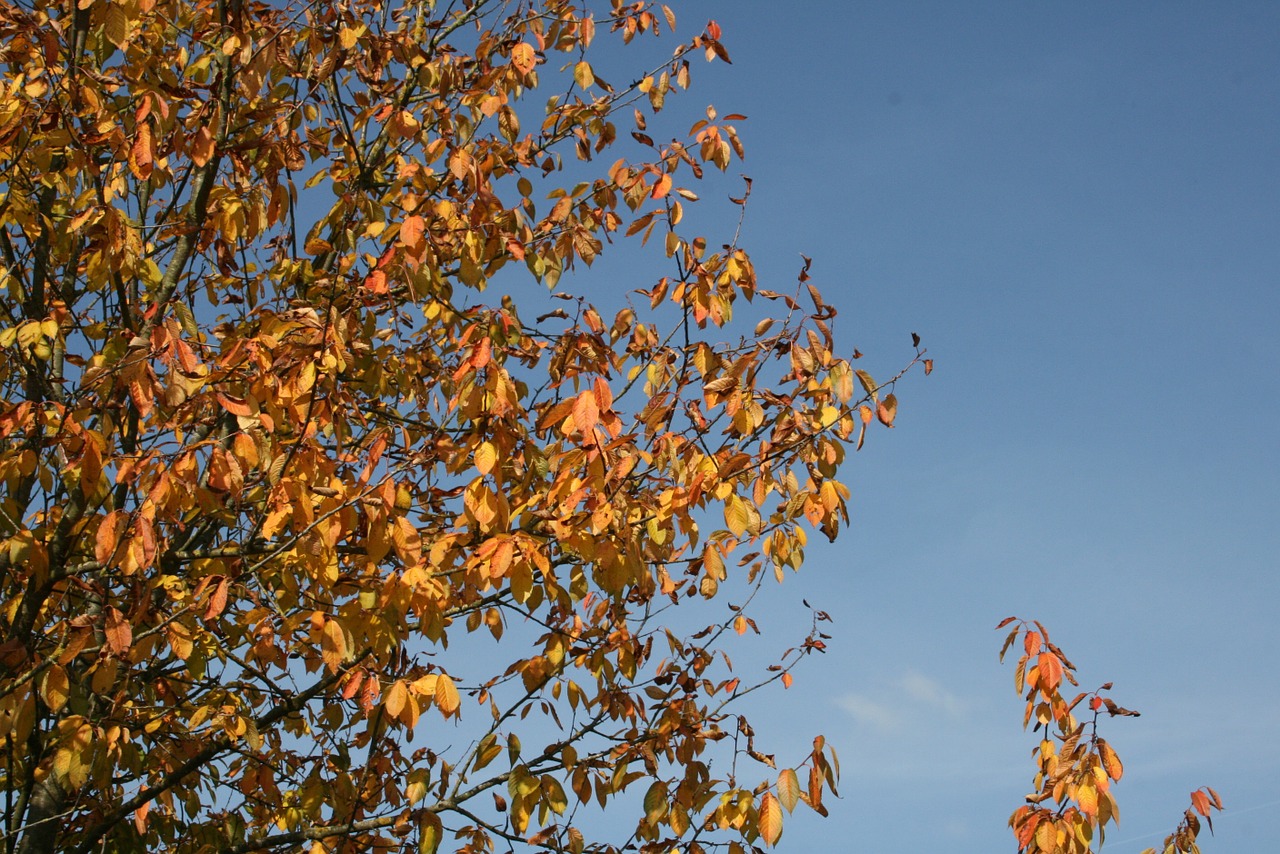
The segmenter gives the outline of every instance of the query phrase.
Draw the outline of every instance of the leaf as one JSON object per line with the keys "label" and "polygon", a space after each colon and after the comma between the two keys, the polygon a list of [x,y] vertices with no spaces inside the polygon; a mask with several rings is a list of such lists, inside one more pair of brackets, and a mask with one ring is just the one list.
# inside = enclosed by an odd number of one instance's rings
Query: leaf
{"label": "leaf", "polygon": [[1104,739],[1099,738],[1097,741],[1097,746],[1103,767],[1107,774],[1112,780],[1119,781],[1123,774],[1123,766],[1117,754]]}
{"label": "leaf", "polygon": [[407,686],[403,679],[396,679],[384,696],[383,703],[387,713],[392,718],[398,718],[408,702],[409,695]]}
{"label": "leaf", "polygon": [[878,390],[878,386],[869,374],[864,370],[859,369],[854,371],[867,395],[875,399]]}
{"label": "leaf", "polygon": [[801,786],[795,770],[788,768],[780,772],[777,782],[777,788],[779,800],[788,813],[793,812],[801,796]]}
{"label": "leaf", "polygon": [[585,61],[580,61],[575,65],[574,72],[574,80],[579,87],[584,90],[591,88],[595,82],[593,71],[589,63]]}
{"label": "leaf", "polygon": [[1207,818],[1210,814],[1210,800],[1207,794],[1201,790],[1196,790],[1191,793],[1191,801],[1194,808],[1200,815]]}
{"label": "leaf", "polygon": [[742,499],[735,495],[730,497],[726,502],[724,509],[724,516],[726,525],[731,533],[737,537],[742,537],[746,532],[750,519],[749,513],[746,504]]}
{"label": "leaf", "polygon": [[67,672],[61,665],[54,663],[47,667],[40,681],[40,696],[49,711],[56,714],[66,705],[70,692],[70,684]]}
{"label": "leaf", "polygon": [[[144,121],[137,127],[133,144],[130,150],[129,165],[135,177],[145,181],[150,177],[154,162],[150,125]],[[118,8],[117,4],[112,4],[112,8]]]}
{"label": "leaf", "polygon": [[198,167],[204,167],[213,157],[216,151],[214,138],[208,126],[203,125],[195,131],[190,144],[190,152],[193,163]]}
{"label": "leaf", "polygon": [[419,249],[423,243],[425,228],[425,220],[419,215],[415,214],[409,216],[402,222],[399,237],[400,242],[412,251]]}
{"label": "leaf", "polygon": [[337,672],[348,658],[349,652],[346,640],[346,634],[337,620],[330,619],[325,622],[322,632],[322,658],[326,666],[331,673]]}
{"label": "leaf", "polygon": [[104,618],[104,634],[107,649],[119,656],[125,655],[132,646],[132,629],[130,623],[118,609],[113,606],[108,606],[103,610]]}
{"label": "leaf", "polygon": [[99,564],[108,565],[117,552],[121,535],[128,524],[128,514],[120,510],[115,510],[107,514],[99,524],[95,537],[95,559]]}
{"label": "leaf", "polygon": [[1076,797],[1077,802],[1082,813],[1091,819],[1097,816],[1099,806],[1098,799],[1098,791],[1092,785],[1084,784],[1078,787]]}
{"label": "leaf", "polygon": [[229,591],[228,580],[226,576],[216,576],[217,581],[210,596],[202,618],[207,622],[215,620],[221,615],[227,604]]}
{"label": "leaf", "polygon": [[643,808],[645,813],[644,820],[651,826],[655,826],[668,812],[669,808],[667,786],[663,781],[654,781],[647,790],[643,800]]}
{"label": "leaf", "polygon": [[533,46],[525,42],[519,42],[511,49],[511,58],[513,66],[522,74],[526,74],[532,71],[536,66],[536,52]]}
{"label": "leaf", "polygon": [[436,854],[441,844],[443,836],[443,827],[442,822],[437,813],[431,810],[423,810],[420,814],[418,825],[419,840],[418,845],[419,854]]}
{"label": "leaf", "polygon": [[435,703],[445,717],[450,717],[459,713],[460,707],[460,696],[454,683],[448,675],[443,673],[438,676],[435,687],[434,696]]}
{"label": "leaf", "polygon": [[485,441],[476,450],[474,456],[475,466],[481,475],[488,475],[493,469],[497,460],[497,452],[492,443]]}
{"label": "leaf", "polygon": [[759,832],[762,839],[770,846],[776,845],[782,833],[783,816],[781,807],[777,799],[771,793],[767,792],[762,795],[759,807]]}
{"label": "leaf", "polygon": [[106,9],[103,34],[107,41],[120,50],[124,50],[128,44],[128,21],[126,5],[118,3],[111,3]]}
{"label": "leaf", "polygon": [[1034,837],[1036,844],[1042,852],[1053,852],[1057,850],[1057,829],[1056,824],[1051,821],[1044,821],[1037,826]]}
{"label": "leaf", "polygon": [[893,422],[896,417],[897,407],[897,400],[895,395],[891,393],[883,398],[878,404],[876,413],[881,423],[888,427],[894,427]]}
{"label": "leaf", "polygon": [[1063,671],[1061,663],[1057,656],[1050,652],[1046,651],[1041,653],[1038,659],[1039,683],[1047,693],[1056,691],[1062,681]]}
{"label": "leaf", "polygon": [[585,437],[593,435],[594,427],[599,423],[599,406],[593,391],[585,391],[577,396],[573,410],[574,423],[578,431]]}

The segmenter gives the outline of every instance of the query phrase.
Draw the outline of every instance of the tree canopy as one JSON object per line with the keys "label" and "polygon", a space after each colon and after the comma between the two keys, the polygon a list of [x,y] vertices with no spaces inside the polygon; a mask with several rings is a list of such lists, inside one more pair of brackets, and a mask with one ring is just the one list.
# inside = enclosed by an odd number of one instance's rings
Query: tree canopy
{"label": "tree canopy", "polygon": [[[731,217],[720,234],[690,229],[700,181],[744,156],[734,116],[707,107],[690,126],[662,110],[688,88],[695,63],[730,61],[716,23],[680,30],[669,7],[621,0],[590,7],[564,0],[261,3],[248,0],[1,1],[0,22],[0,763],[6,851],[490,851],[740,851],[780,841],[785,816],[802,806],[824,815],[839,763],[821,735],[801,756],[767,754],[735,702],[824,648],[826,613],[812,608],[812,630],[771,664],[734,669],[725,642],[757,629],[758,592],[801,566],[810,531],[834,539],[848,521],[847,452],[897,416],[896,381],[912,367],[933,368],[915,335],[901,372],[878,383],[833,336],[835,313],[803,270],[786,286],[760,284]],[[1021,850],[1063,851],[1073,832],[1105,823],[1101,795],[1120,767],[1094,730],[1086,739],[1058,690],[1071,667],[1042,632],[1022,623],[1026,652],[1017,681],[1038,724],[1063,729],[1036,785],[1075,812],[1028,807],[1012,820]],[[654,265],[605,282],[586,270],[604,254],[621,252]],[[746,210],[749,179],[730,203]]]}
{"label": "tree canopy", "polygon": [[[0,276],[5,292],[0,358],[1,515],[0,708],[7,843],[21,851],[451,848],[478,853],[501,841],[571,852],[774,843],[798,803],[818,811],[837,778],[835,757],[822,739],[783,769],[755,747],[751,726],[726,706],[762,681],[788,681],[795,661],[824,645],[818,627],[754,681],[731,670],[722,637],[756,629],[744,603],[763,582],[800,567],[809,525],[833,538],[846,520],[845,443],[896,417],[896,396],[835,350],[830,308],[810,282],[765,289],[732,230],[713,238],[681,229],[703,170],[722,171],[744,153],[732,117],[709,110],[690,129],[648,127],[700,62],[730,60],[714,22],[676,41],[674,11],[623,1],[591,11],[568,2],[257,3],[246,0],[92,0],[0,6],[5,85],[0,107]],[[621,240],[647,246],[662,271],[600,290],[601,309],[572,291],[569,279]],[[635,814],[612,838],[588,838],[578,817],[620,798]],[[622,85],[602,73],[622,44],[647,57],[658,34],[663,58]],[[729,596],[700,627],[663,616],[676,603]],[[502,639],[486,652],[466,640],[476,633]],[[532,278],[544,295],[512,298]],[[463,721],[441,738],[441,719]]]}

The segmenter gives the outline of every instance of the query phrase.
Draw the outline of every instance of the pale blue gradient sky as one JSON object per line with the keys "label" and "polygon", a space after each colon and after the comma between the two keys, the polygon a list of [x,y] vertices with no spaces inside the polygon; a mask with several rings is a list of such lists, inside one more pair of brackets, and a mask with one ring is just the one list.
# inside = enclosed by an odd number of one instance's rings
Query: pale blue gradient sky
{"label": "pale blue gradient sky", "polygon": [[1260,850],[1280,809],[1273,782],[1280,709],[1280,650],[1273,613],[1280,598],[1280,457],[1275,426],[1280,408],[1280,3],[702,2],[683,6],[682,30],[701,15],[719,20],[734,66],[697,66],[690,100],[745,114],[746,172],[756,180],[744,238],[764,279],[790,287],[803,251],[827,300],[842,308],[838,330],[880,377],[908,357],[908,332],[920,332],[938,370],[900,386],[899,427],[874,434],[853,466],[855,529],[837,546],[813,546],[806,573],[784,585],[778,600],[816,599],[836,617],[832,654],[805,666],[793,690],[772,696],[756,727],[764,740],[801,747],[820,730],[840,748],[845,783],[829,818],[789,821],[782,851],[985,852],[1014,849],[1005,821],[1029,787],[1033,769],[1009,666],[997,666],[995,622],[1010,614],[1040,618],[1079,667],[1085,687],[1114,680],[1116,699],[1144,716],[1108,722],[1105,732],[1127,764],[1117,795],[1124,821],[1103,850],[1138,852],[1172,830],[1194,786],[1212,784],[1228,803],[1205,853]]}

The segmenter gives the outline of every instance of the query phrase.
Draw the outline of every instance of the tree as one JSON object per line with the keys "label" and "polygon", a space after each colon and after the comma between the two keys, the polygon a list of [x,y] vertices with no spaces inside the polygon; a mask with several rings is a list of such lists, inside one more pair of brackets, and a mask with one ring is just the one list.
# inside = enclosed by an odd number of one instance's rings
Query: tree
{"label": "tree", "polygon": [[[833,538],[846,518],[845,443],[896,417],[895,395],[835,351],[828,307],[803,271],[794,296],[761,287],[736,236],[720,247],[681,228],[693,181],[743,155],[731,117],[710,110],[686,135],[659,144],[646,125],[688,82],[693,58],[729,61],[714,22],[626,86],[607,83],[596,42],[638,43],[677,25],[670,9],[620,1],[592,12],[569,2],[254,3],[246,0],[38,0],[0,5],[4,76],[0,108],[0,280],[5,290],[0,335],[0,596],[0,732],[7,850],[29,851],[486,850],[501,841],[560,851],[665,850],[678,838],[692,851],[778,841],[784,815],[802,802],[819,812],[838,774],[823,739],[778,770],[728,704],[824,646],[819,627],[755,682],[731,672],[723,640],[756,628],[744,605],[765,581],[801,566],[808,524]],[[625,240],[653,247],[668,273],[645,282],[638,308],[605,291],[606,311],[572,295],[559,280]],[[635,814],[618,839],[586,838],[582,804],[620,801]],[[672,605],[731,599],[701,627],[667,617]],[[530,275],[551,290],[513,300]],[[476,652],[479,634],[492,634],[497,651]]]}
{"label": "tree", "polygon": [[[750,607],[765,584],[801,566],[809,527],[833,539],[848,518],[840,467],[873,422],[894,425],[896,376],[881,385],[836,351],[828,306],[802,269],[794,294],[762,288],[735,233],[718,251],[683,222],[707,165],[724,172],[743,151],[732,122],[711,109],[683,136],[658,144],[647,125],[689,81],[691,59],[730,60],[714,22],[625,86],[607,83],[598,40],[633,45],[677,28],[669,8],[620,0],[594,11],[566,2],[251,3],[239,0],[0,4],[4,70],[0,114],[0,472],[0,754],[6,851],[492,850],[496,844],[552,851],[741,851],[780,840],[784,817],[802,803],[822,815],[839,766],[824,740],[777,766],[734,703],[824,648],[824,612],[813,609],[811,633],[755,678],[732,670],[726,640],[758,629]],[[1073,669],[1040,626],[1020,625],[1028,719],[1059,731],[1038,748],[1037,794],[1011,820],[1021,851],[1083,851],[1114,813],[1106,782],[1120,778],[1119,759],[1096,732],[1098,708],[1127,715],[1099,692],[1066,702],[1058,691]],[[668,274],[646,282],[638,306],[603,288],[597,306],[572,293],[570,277],[625,241],[653,246]],[[1218,795],[1204,789],[1167,846],[1187,853]],[[627,820],[602,833],[589,805],[620,807]],[[1070,713],[1087,696],[1096,719],[1083,726]],[[913,335],[914,365],[932,368]]]}
{"label": "tree", "polygon": [[[1080,691],[1069,701],[1062,692],[1066,685],[1079,686],[1074,666],[1059,647],[1051,642],[1044,626],[1039,621],[1026,622],[1010,616],[997,625],[997,630],[1013,624],[1000,651],[1001,661],[1021,635],[1023,651],[1015,667],[1015,690],[1025,697],[1024,728],[1034,720],[1034,731],[1044,731],[1033,755],[1037,769],[1033,790],[1008,821],[1017,840],[1019,854],[1090,854],[1096,832],[1099,848],[1104,841],[1106,824],[1119,822],[1119,809],[1110,785],[1122,778],[1124,767],[1115,750],[1098,732],[1099,718],[1104,711],[1109,717],[1138,717],[1140,713],[1120,706],[1107,694],[1113,687],[1109,682],[1092,691]],[[1177,829],[1164,840],[1163,854],[1200,854],[1197,840],[1202,816],[1212,830],[1212,811],[1224,809],[1220,797],[1212,788],[1202,787],[1191,793],[1191,803]],[[1078,720],[1074,713],[1086,699],[1086,720]],[[1155,854],[1156,849],[1149,847],[1142,854]]]}

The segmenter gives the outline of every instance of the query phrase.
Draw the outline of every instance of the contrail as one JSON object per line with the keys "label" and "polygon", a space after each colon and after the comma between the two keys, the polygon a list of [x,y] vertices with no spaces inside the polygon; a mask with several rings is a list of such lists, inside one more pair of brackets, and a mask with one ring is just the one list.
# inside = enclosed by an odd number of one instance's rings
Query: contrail
{"label": "contrail", "polygon": [[[1222,812],[1219,818],[1219,824],[1225,819],[1267,808],[1273,807],[1280,804],[1280,799],[1240,809],[1231,808]],[[1120,845],[1143,840],[1167,834],[1163,830],[1113,841],[1111,845]]]}

